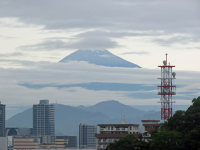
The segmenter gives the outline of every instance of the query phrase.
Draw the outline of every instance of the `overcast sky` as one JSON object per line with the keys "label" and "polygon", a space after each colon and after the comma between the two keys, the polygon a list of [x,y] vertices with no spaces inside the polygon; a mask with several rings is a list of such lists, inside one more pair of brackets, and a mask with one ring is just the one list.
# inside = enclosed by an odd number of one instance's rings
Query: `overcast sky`
{"label": "overcast sky", "polygon": [[169,57],[172,63],[176,65],[178,70],[189,70],[200,71],[200,65],[196,62],[199,58],[200,54],[200,1],[198,0],[143,0],[66,0],[0,0],[0,61],[0,67],[7,67],[18,68],[23,67],[18,61],[29,61],[37,62],[42,61],[57,62],[65,56],[78,49],[106,49],[121,57],[139,65],[145,68],[156,68],[163,58],[165,53],[169,53]]}
{"label": "overcast sky", "polygon": [[[83,83],[103,81],[101,82],[120,83],[143,84],[156,87],[159,71],[154,71],[162,62],[165,57],[165,53],[168,53],[171,64],[176,65],[175,71],[180,70],[177,74],[179,87],[178,92],[179,99],[178,104],[189,104],[190,99],[200,94],[198,90],[200,85],[198,84],[200,67],[199,59],[200,55],[200,0],[92,0],[0,0],[0,81],[1,87],[0,94],[3,101],[10,105],[15,105],[20,104],[29,105],[38,102],[41,98],[52,99],[61,103],[74,105],[85,104],[90,105],[104,100],[113,99],[132,105],[137,104],[156,104],[159,99],[159,96],[152,99],[139,99],[139,96],[134,97],[130,91],[103,91],[101,90],[97,91],[86,88],[83,88]],[[65,66],[59,66],[55,64],[63,58],[78,49],[84,49],[97,50],[106,49],[115,54],[142,67],[141,71],[137,69],[136,70],[115,68],[111,69],[87,64],[69,64]],[[77,83],[82,85],[65,89],[56,87],[62,84],[73,84]],[[34,85],[46,84],[44,88],[38,90],[30,87]],[[148,90],[147,92],[156,94],[157,90]],[[180,97],[189,92],[190,97]],[[137,91],[136,94],[143,93],[145,91]],[[88,75],[86,71],[94,73]],[[106,72],[107,76],[100,74]]]}

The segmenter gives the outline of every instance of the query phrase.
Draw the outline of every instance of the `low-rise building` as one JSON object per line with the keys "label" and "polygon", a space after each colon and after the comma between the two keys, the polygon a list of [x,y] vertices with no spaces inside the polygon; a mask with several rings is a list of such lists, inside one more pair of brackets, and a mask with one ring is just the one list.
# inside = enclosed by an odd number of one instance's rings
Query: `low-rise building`
{"label": "low-rise building", "polygon": [[15,149],[26,150],[39,149],[40,147],[40,138],[36,137],[14,137],[13,140],[13,148]]}
{"label": "low-rise building", "polygon": [[58,147],[62,148],[60,147],[71,148],[77,148],[77,136],[56,136],[56,145],[57,149]]}
{"label": "low-rise building", "polygon": [[13,139],[13,149],[19,150],[18,149],[22,150],[26,150],[41,149],[54,149],[52,148],[56,149],[56,144],[44,144],[41,142],[42,138],[43,137],[31,136],[14,136]]}
{"label": "low-rise building", "polygon": [[[77,137],[75,136],[57,136],[56,139],[56,143],[52,144],[46,144],[42,143],[42,138],[45,136],[40,137],[34,136],[10,136],[8,137],[12,139],[12,143],[9,146],[10,148],[24,150],[41,149],[61,149],[72,148],[76,148],[77,146]],[[71,145],[70,143],[71,141]],[[1,150],[1,147],[0,149]]]}
{"label": "low-rise building", "polygon": [[139,136],[139,124],[99,124],[99,134],[96,134],[97,142],[97,150],[105,150],[108,144],[116,141],[123,137],[125,137],[132,134],[133,135],[137,137]]}
{"label": "low-rise building", "polygon": [[144,140],[147,141],[151,139],[151,133],[157,130],[160,126],[160,120],[142,120],[142,135]]}
{"label": "low-rise building", "polygon": [[[51,149],[52,150],[56,150],[56,144],[55,143],[53,144],[40,144],[40,149],[46,149],[47,150]],[[61,149],[60,148],[60,150],[61,150]]]}
{"label": "low-rise building", "polygon": [[67,148],[68,142],[68,138],[67,138],[63,136],[57,136],[56,139],[56,148],[60,148],[58,149],[64,148],[62,149]]}

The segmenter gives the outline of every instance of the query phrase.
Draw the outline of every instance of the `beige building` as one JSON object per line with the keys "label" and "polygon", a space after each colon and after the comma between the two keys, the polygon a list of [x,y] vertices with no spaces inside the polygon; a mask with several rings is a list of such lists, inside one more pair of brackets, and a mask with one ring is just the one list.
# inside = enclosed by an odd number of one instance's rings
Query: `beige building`
{"label": "beige building", "polygon": [[108,144],[116,141],[123,137],[130,135],[135,135],[137,137],[139,134],[139,124],[99,124],[99,134],[96,134],[97,142],[97,150],[105,150]]}
{"label": "beige building", "polygon": [[22,150],[26,150],[39,149],[40,147],[40,138],[36,137],[14,137],[13,140],[13,146],[15,150],[19,149]]}
{"label": "beige building", "polygon": [[68,143],[68,139],[64,137],[57,137],[56,140],[56,148],[58,149],[62,149],[67,148]]}
{"label": "beige building", "polygon": [[43,144],[39,143],[41,142],[41,137],[35,137],[19,136],[15,136],[17,137],[13,137],[13,146],[15,150],[24,150],[41,149],[66,149],[68,145],[68,138],[64,137],[65,136],[61,137],[57,137],[56,139],[56,143],[54,144]]}

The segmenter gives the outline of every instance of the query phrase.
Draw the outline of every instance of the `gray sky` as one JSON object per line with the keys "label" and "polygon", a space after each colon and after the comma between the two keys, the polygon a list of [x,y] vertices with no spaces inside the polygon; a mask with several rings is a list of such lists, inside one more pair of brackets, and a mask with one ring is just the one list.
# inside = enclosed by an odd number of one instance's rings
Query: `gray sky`
{"label": "gray sky", "polygon": [[[16,68],[23,67],[16,64],[14,60],[23,61],[31,61],[35,62],[42,61],[57,62],[65,56],[78,49],[107,49],[117,55],[135,63],[145,68],[156,68],[166,52],[169,53],[172,62],[176,65],[178,70],[200,70],[199,64],[195,62],[200,56],[200,4],[199,0],[170,0],[166,1],[162,0],[108,0],[47,0],[0,0],[0,39],[1,41],[0,50],[1,67],[9,67]],[[8,59],[10,60],[8,64]]]}
{"label": "gray sky", "polygon": [[[124,68],[115,68],[98,66],[82,62],[70,62],[65,64],[61,64],[42,62],[44,63],[32,64],[32,69],[0,69],[1,74],[0,75],[0,93],[2,102],[12,106],[13,105],[18,105],[22,106],[35,104],[41,99],[48,99],[53,103],[60,103],[70,105],[91,105],[102,101],[111,100],[116,100],[129,105],[159,105],[158,101],[160,98],[157,94],[158,90],[157,85],[161,82],[157,79],[160,74],[160,70]],[[177,95],[173,97],[177,105],[186,105],[190,104],[192,99],[200,95],[199,89],[200,85],[200,80],[199,78],[200,72],[196,72],[176,71],[177,75],[175,83],[177,86]]]}
{"label": "gray sky", "polygon": [[[137,84],[155,85],[159,82],[155,79],[159,76],[159,70],[154,70],[160,64],[165,57],[165,53],[168,53],[170,62],[176,66],[175,70],[179,70],[178,74],[179,78],[177,83],[182,86],[177,89],[179,93],[178,104],[188,104],[193,96],[199,95],[197,82],[199,77],[200,65],[198,62],[200,54],[200,4],[199,0],[118,0],[0,0],[0,63],[1,77],[0,82],[3,87],[1,87],[0,94],[2,98],[6,103],[11,105],[20,104],[29,105],[33,103],[37,103],[39,99],[45,98],[62,103],[75,105],[84,104],[93,104],[102,100],[115,99],[128,104],[156,104],[159,98],[140,100],[142,99],[131,97],[132,93],[129,91],[95,91],[80,87],[72,87],[65,89],[48,86],[39,90],[22,86],[22,83],[33,84],[51,84],[56,85],[95,82],[115,82]],[[101,67],[85,63],[81,64],[77,63],[69,64],[62,66],[54,64],[77,49],[106,49],[115,54],[144,68],[140,70],[117,68],[119,69]],[[184,93],[189,92],[190,97],[181,99]],[[156,94],[156,90],[146,91],[147,92]],[[91,72],[92,69],[93,73],[89,76],[86,72]],[[145,91],[137,91],[137,94],[143,93]],[[106,72],[108,76],[103,75],[101,72]]]}

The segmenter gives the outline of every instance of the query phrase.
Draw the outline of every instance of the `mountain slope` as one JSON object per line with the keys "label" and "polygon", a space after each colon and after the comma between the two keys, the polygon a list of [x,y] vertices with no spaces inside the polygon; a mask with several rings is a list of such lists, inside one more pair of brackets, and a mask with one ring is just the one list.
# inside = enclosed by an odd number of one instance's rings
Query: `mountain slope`
{"label": "mountain slope", "polygon": [[[55,104],[55,131],[57,135],[78,135],[78,127],[80,123],[97,124],[102,122],[104,123],[111,119],[105,115],[99,112],[94,112],[92,113],[86,110],[81,109],[77,107],[70,106],[58,104]],[[25,127],[32,128],[32,108],[30,108],[21,113],[14,116],[7,120],[6,125],[6,127]]]}
{"label": "mountain slope", "polygon": [[[122,104],[116,101],[112,100],[113,101],[108,101],[102,102],[92,106],[81,106],[77,107],[58,104],[55,104],[55,129],[56,135],[74,135],[78,136],[78,128],[80,123],[83,123],[95,125],[102,123],[121,123],[121,117],[125,117],[127,121],[127,123],[141,123],[141,120],[146,119],[159,119],[160,117],[160,113],[155,111],[147,112],[140,110],[134,108],[127,105]],[[25,111],[14,116],[7,120],[6,125],[6,127],[27,127],[31,128],[32,126],[32,108],[26,110]]]}
{"label": "mountain slope", "polygon": [[32,108],[30,108],[22,112],[17,114],[10,118],[6,121],[6,127],[22,127],[27,128],[25,127],[29,128],[32,127]]}
{"label": "mountain slope", "polygon": [[125,60],[113,54],[106,50],[77,50],[77,51],[62,59],[60,62],[65,63],[63,62],[74,61],[85,61],[91,64],[94,64],[102,66],[115,67],[124,67],[137,68],[141,68],[141,67],[135,64]]}
{"label": "mountain slope", "polygon": [[[107,101],[101,102],[95,105],[91,106],[86,109],[89,111],[95,112],[99,112],[103,113],[108,116],[112,118],[119,119],[119,121],[122,117],[131,118],[131,120],[133,120],[138,121],[144,113],[143,111],[139,110],[127,105],[125,105],[114,100],[109,100],[111,101]],[[138,113],[138,115],[134,115],[137,113]]]}

